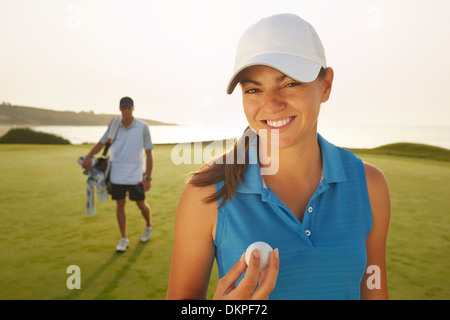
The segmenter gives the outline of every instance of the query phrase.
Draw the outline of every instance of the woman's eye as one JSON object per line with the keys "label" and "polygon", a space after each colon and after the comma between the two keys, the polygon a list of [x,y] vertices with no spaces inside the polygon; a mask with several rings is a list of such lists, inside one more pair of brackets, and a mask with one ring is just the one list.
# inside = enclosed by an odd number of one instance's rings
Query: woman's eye
{"label": "woman's eye", "polygon": [[254,89],[250,89],[244,92],[248,94],[253,94],[259,92],[259,90],[257,89],[252,88]]}
{"label": "woman's eye", "polygon": [[297,82],[292,82],[294,83],[289,83],[285,86],[288,87],[293,87],[301,85],[301,83]]}

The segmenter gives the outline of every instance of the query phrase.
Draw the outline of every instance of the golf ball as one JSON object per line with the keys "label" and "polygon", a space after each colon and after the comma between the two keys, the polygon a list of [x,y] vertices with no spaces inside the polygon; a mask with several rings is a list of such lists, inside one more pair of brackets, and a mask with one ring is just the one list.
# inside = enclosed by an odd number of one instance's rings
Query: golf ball
{"label": "golf ball", "polygon": [[258,249],[260,253],[260,269],[261,271],[265,270],[268,266],[270,254],[273,250],[271,246],[265,242],[259,241],[251,244],[247,249],[245,255],[245,260],[247,264],[248,265],[249,265],[249,261],[251,254],[254,249]]}

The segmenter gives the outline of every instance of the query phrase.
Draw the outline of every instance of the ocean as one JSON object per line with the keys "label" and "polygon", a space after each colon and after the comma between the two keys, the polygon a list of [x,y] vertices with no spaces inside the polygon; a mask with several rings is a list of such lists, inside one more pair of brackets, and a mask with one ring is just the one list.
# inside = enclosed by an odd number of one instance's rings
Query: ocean
{"label": "ocean", "polygon": [[[329,141],[338,146],[349,148],[373,148],[388,144],[400,142],[419,143],[450,149],[450,126],[446,127],[438,126],[405,126],[383,125],[320,125],[318,130],[321,135]],[[151,126],[150,129],[153,144],[182,143],[200,141],[209,141],[226,139],[236,137],[242,135],[244,127],[199,126],[162,126]],[[92,143],[97,143],[106,130],[106,126],[35,126],[35,130],[59,135],[68,140],[73,144]]]}

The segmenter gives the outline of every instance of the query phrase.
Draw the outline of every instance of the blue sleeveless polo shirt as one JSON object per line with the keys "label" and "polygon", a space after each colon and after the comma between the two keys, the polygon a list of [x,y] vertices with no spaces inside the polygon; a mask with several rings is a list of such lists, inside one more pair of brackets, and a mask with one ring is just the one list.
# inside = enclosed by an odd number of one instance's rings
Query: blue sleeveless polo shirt
{"label": "blue sleeveless polo shirt", "polygon": [[[258,164],[249,164],[244,175],[244,183],[238,185],[236,195],[219,209],[215,236],[216,256],[220,279],[224,276],[239,259],[248,246],[255,241],[265,241],[273,247],[279,249],[280,267],[276,287],[268,298],[285,300],[304,299],[360,299],[360,284],[366,268],[367,255],[366,250],[366,239],[372,227],[372,214],[369,200],[363,163],[350,151],[334,146],[318,134],[318,138],[323,160],[323,177],[306,208],[302,222],[300,222],[290,210],[263,181]],[[257,150],[255,141],[250,145],[249,153],[256,154]],[[223,187],[224,182],[216,183],[216,191]]]}

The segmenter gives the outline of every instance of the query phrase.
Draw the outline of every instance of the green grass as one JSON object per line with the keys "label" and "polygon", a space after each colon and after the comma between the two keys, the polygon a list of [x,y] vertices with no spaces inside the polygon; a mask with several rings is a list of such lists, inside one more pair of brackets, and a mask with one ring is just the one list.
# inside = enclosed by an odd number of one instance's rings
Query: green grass
{"label": "green grass", "polygon": [[391,198],[391,216],[387,246],[387,267],[389,294],[391,299],[450,299],[450,215],[449,189],[450,185],[450,162],[438,161],[406,157],[366,154],[358,154],[361,158],[383,170],[388,182]]}
{"label": "green grass", "polygon": [[[152,209],[154,228],[151,241],[143,245],[138,241],[145,225],[140,213],[134,203],[127,203],[128,229],[130,248],[123,254],[115,253],[115,247],[120,239],[115,214],[115,204],[112,200],[102,203],[96,202],[96,216],[85,215],[85,177],[76,160],[80,156],[86,154],[91,146],[49,146],[1,145],[0,150],[0,175],[2,179],[0,186],[0,275],[0,299],[165,299],[172,247],[174,215],[187,173],[197,166],[174,166],[170,161],[170,146],[158,146],[155,150],[155,168],[149,200]],[[75,264],[81,268],[81,290],[67,290],[67,266]]]}
{"label": "green grass", "polygon": [[[138,243],[144,227],[144,221],[134,203],[127,203],[128,231],[130,246],[127,252],[120,254],[114,251],[120,237],[115,216],[115,204],[112,200],[102,203],[96,202],[97,215],[91,216],[85,215],[85,178],[76,159],[87,152],[91,146],[0,145],[0,299],[165,299],[168,280],[173,240],[174,213],[188,173],[199,165],[173,165],[170,158],[171,145],[157,145],[154,150],[155,164],[151,191],[148,196],[152,211],[154,229],[151,240],[145,244]],[[388,180],[391,196],[392,210],[387,249],[389,294],[392,299],[450,299],[450,271],[449,200],[450,162],[389,155],[358,150],[358,156],[382,169]],[[81,290],[70,290],[66,288],[67,268],[71,265],[78,265],[81,270]],[[213,271],[210,288],[210,298],[217,282],[217,271]]]}

